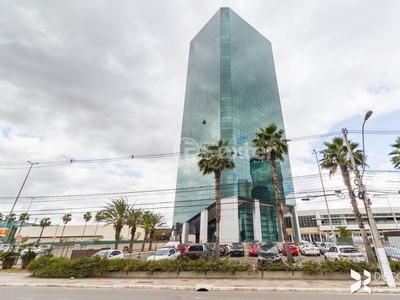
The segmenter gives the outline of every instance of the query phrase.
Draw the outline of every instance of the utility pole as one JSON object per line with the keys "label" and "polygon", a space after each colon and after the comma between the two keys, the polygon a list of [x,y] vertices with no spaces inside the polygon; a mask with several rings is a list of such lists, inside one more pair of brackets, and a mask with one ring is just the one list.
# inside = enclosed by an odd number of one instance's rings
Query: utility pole
{"label": "utility pole", "polygon": [[[391,288],[395,288],[396,286],[385,251],[382,245],[376,223],[373,217],[372,211],[369,203],[366,188],[362,183],[362,179],[359,172],[354,159],[351,147],[347,138],[347,129],[343,128],[342,132],[348,151],[356,178],[355,181],[358,187],[358,198],[363,200],[372,236],[373,241],[375,246],[375,250],[382,274],[386,284]],[[368,112],[365,118],[364,123],[373,112]]]}
{"label": "utility pole", "polygon": [[318,158],[317,153],[314,149],[313,151],[314,153],[316,158],[319,174],[323,191],[324,196],[327,210],[329,220],[331,229],[331,233],[333,240],[334,244],[335,243],[337,242],[335,233],[334,231],[329,208],[327,198],[323,181],[320,167]]}

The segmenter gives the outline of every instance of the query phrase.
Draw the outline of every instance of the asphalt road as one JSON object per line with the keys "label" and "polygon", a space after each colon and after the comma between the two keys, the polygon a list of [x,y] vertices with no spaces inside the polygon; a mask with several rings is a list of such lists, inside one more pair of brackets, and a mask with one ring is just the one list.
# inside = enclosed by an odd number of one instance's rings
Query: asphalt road
{"label": "asphalt road", "polygon": [[273,298],[284,299],[308,300],[315,297],[319,300],[343,300],[347,299],[351,300],[364,299],[372,296],[374,300],[387,299],[398,299],[399,295],[389,294],[373,294],[369,295],[364,293],[346,294],[341,294],[337,293],[333,294],[323,293],[311,293],[261,292],[223,291],[205,292],[170,290],[147,290],[125,289],[110,289],[106,288],[92,289],[82,288],[78,289],[72,288],[42,288],[36,287],[32,288],[26,287],[20,287],[16,288],[10,287],[2,287],[0,290],[1,299],[14,300],[108,300],[112,299],[125,300],[145,299],[158,300],[226,300],[240,300],[247,299],[256,300],[275,299]]}

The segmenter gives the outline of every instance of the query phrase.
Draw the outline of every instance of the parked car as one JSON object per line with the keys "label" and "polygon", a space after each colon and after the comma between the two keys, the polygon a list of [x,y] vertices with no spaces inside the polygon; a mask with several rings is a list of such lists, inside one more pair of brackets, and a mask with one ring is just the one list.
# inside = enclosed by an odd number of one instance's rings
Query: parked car
{"label": "parked car", "polygon": [[99,256],[103,258],[110,259],[124,259],[124,256],[121,250],[102,250],[92,255],[92,257]]}
{"label": "parked car", "polygon": [[258,256],[258,255],[260,251],[260,245],[258,244],[251,244],[249,248],[249,256]]}
{"label": "parked car", "polygon": [[[388,260],[392,260],[396,261],[400,260],[400,249],[390,246],[385,246],[383,247]],[[372,249],[374,253],[374,254],[376,258],[376,254],[375,249],[373,246]]]}
{"label": "parked car", "polygon": [[207,244],[209,247],[210,248],[214,251],[215,251],[215,243],[209,243]]}
{"label": "parked car", "polygon": [[232,243],[231,250],[231,256],[239,256],[243,257],[244,255],[244,247],[242,243]]}
{"label": "parked car", "polygon": [[310,243],[306,244],[303,244],[305,245],[301,248],[300,249],[302,255],[307,256],[320,256],[320,249],[312,244]]}
{"label": "parked car", "polygon": [[337,246],[337,244],[333,242],[322,242],[319,247],[320,248],[320,252],[321,254],[325,254],[331,247]]}
{"label": "parked car", "polygon": [[175,248],[181,243],[177,241],[175,241],[177,242],[173,241],[172,242],[168,242],[162,247],[165,248]]}
{"label": "parked car", "polygon": [[38,254],[43,254],[44,252],[45,251],[37,247],[32,246],[28,246],[30,247],[27,247],[22,250],[20,254],[22,255],[30,251],[35,253]]}
{"label": "parked car", "polygon": [[190,244],[188,243],[180,243],[176,248],[177,251],[181,252],[185,252],[187,248],[188,248]]}
{"label": "parked car", "polygon": [[229,254],[228,251],[228,250],[225,245],[221,244],[220,247],[220,256],[224,256]]}
{"label": "parked car", "polygon": [[43,245],[39,245],[38,248],[44,251],[49,250],[55,249],[54,248],[54,246],[50,244],[41,244]]}
{"label": "parked car", "polygon": [[261,266],[264,264],[269,263],[282,262],[282,260],[276,247],[273,243],[267,243],[261,246],[258,255],[258,265]]}
{"label": "parked car", "polygon": [[231,252],[231,247],[227,244],[222,244],[222,247],[223,245],[226,249],[227,254],[230,254]]}
{"label": "parked car", "polygon": [[185,252],[181,253],[181,257],[187,257],[191,259],[203,259],[208,260],[214,257],[215,256],[215,252],[206,244],[193,244],[189,246]]}
{"label": "parked car", "polygon": [[181,252],[173,248],[163,248],[156,250],[153,254],[148,257],[147,260],[155,260],[172,259],[176,259],[180,257],[181,253]]}
{"label": "parked car", "polygon": [[397,261],[400,260],[400,249],[393,247],[389,246],[385,246],[384,249],[387,256],[388,260],[393,260]]}
{"label": "parked car", "polygon": [[250,245],[255,244],[261,245],[261,242],[258,240],[252,240],[250,243]]}
{"label": "parked car", "polygon": [[7,249],[9,249],[11,245],[9,244],[1,244],[0,247],[0,252],[4,252],[9,250]]}
{"label": "parked car", "polygon": [[[299,254],[299,252],[297,246],[292,242],[289,243],[289,244],[291,252],[293,256],[298,256]],[[284,256],[287,256],[287,252],[285,243],[282,244],[283,251],[282,251]]]}
{"label": "parked car", "polygon": [[364,255],[359,250],[352,246],[332,246],[325,254],[325,260],[334,260],[347,259],[356,262],[362,262],[366,261],[366,259]]}

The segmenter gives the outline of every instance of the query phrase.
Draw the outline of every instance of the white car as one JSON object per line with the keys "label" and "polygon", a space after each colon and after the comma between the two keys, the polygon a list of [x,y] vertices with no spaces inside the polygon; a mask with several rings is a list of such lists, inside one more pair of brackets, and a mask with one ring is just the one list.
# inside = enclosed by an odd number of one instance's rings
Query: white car
{"label": "white car", "polygon": [[153,253],[153,254],[148,257],[147,260],[155,260],[172,259],[176,259],[180,257],[181,252],[173,248],[162,248],[157,250]]}
{"label": "white car", "polygon": [[363,253],[362,253],[354,247],[352,246],[332,246],[325,254],[325,260],[334,260],[347,259],[356,262],[364,262],[367,260],[366,259]]}
{"label": "white car", "polygon": [[92,255],[92,257],[99,256],[103,258],[110,259],[124,259],[124,256],[121,250],[102,250]]}
{"label": "white car", "polygon": [[324,242],[319,246],[321,254],[325,254],[331,247],[336,246],[337,246],[337,244],[333,242]]}
{"label": "white car", "polygon": [[42,254],[44,251],[43,250],[33,246],[28,246],[30,247],[25,248],[21,251],[21,255],[22,255],[30,251],[35,253],[38,254]]}
{"label": "white car", "polygon": [[305,256],[320,256],[320,249],[312,244],[308,243],[310,244],[305,244],[301,249],[301,253]]}

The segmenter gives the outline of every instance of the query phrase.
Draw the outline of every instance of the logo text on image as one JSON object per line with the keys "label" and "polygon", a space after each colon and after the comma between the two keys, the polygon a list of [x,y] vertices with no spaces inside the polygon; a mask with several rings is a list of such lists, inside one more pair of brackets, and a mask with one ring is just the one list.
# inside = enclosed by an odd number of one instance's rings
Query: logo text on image
{"label": "logo text on image", "polygon": [[[234,146],[228,145],[215,150],[202,149],[210,154],[217,154],[221,158],[249,159],[254,158],[260,160],[260,161],[269,160],[271,152],[271,149],[267,149],[263,147],[253,147],[247,143],[242,144],[244,145]],[[176,143],[174,148],[176,156],[178,156],[180,160],[188,161],[192,161],[196,159],[201,150],[201,148],[195,140],[191,138],[183,138],[178,142]],[[214,143],[203,143],[203,145],[212,144]]]}
{"label": "logo text on image", "polygon": [[176,143],[175,148],[175,153],[178,157],[181,160],[188,161],[192,161],[196,159],[198,154],[199,154],[200,148],[197,142],[194,140],[190,138],[183,138],[178,142]]}
{"label": "logo text on image", "polygon": [[[351,293],[353,293],[360,289],[362,284],[361,279],[361,275],[357,272],[351,269],[351,277],[357,281],[357,282],[351,285]],[[371,274],[369,271],[365,270],[363,272],[365,277],[367,277],[364,281],[363,286],[365,291],[369,293],[371,293],[371,288],[367,286],[371,281]]]}

